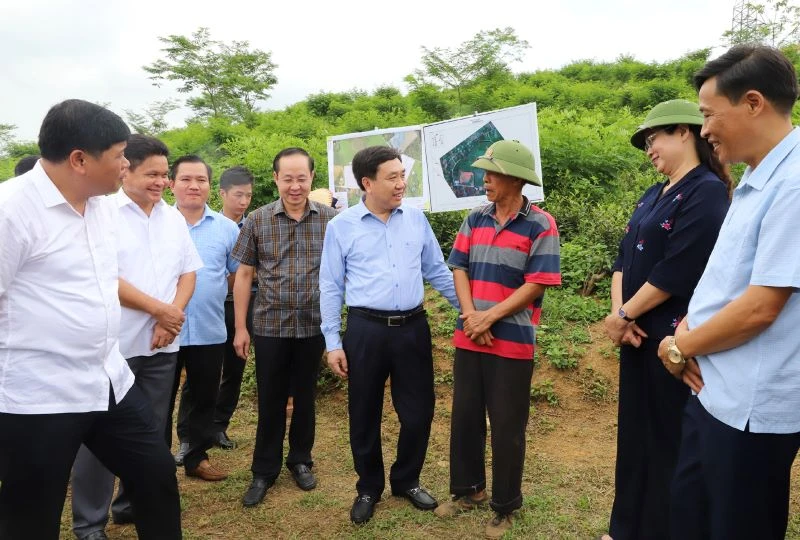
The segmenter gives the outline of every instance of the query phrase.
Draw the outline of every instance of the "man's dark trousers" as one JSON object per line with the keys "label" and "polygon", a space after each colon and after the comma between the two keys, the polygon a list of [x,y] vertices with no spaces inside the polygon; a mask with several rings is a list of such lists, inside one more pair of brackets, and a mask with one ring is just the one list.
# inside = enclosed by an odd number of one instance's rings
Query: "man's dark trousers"
{"label": "man's dark trousers", "polygon": [[[225,300],[225,319],[227,336],[222,367],[222,372],[218,396],[213,418],[215,432],[225,432],[228,428],[229,424],[238,404],[245,365],[245,361],[237,355],[233,347],[233,340],[235,336],[235,323],[233,301]],[[252,321],[253,306],[256,294],[253,290],[250,299],[246,322],[248,331],[252,339],[253,334]]]}
{"label": "man's dark trousers", "polygon": [[[114,486],[114,475],[104,467],[85,446],[81,446],[75,461],[71,480],[72,486],[72,502],[73,530],[79,539],[93,532],[104,530],[108,520],[108,511],[110,505],[114,516],[131,511],[131,504],[123,483],[120,481],[117,497],[112,501]],[[136,378],[135,384],[150,403],[158,429],[164,431],[177,358],[177,352],[170,353],[160,353],[150,356],[139,356],[126,359]]]}
{"label": "man's dark trousers", "polygon": [[725,424],[708,413],[695,395],[688,399],[684,412],[681,448],[671,490],[670,537],[677,540],[735,540],[740,539],[783,540],[787,526],[791,467],[800,446],[800,433],[784,434],[753,433],[736,429]]}
{"label": "man's dark trousers", "polygon": [[117,405],[111,396],[109,410],[100,412],[27,415],[0,413],[0,538],[6,540],[29,539],[46,540],[59,538],[60,521],[72,464],[81,444],[85,444],[112,473],[124,481],[136,516],[136,528],[139,539],[181,539],[180,505],[174,461],[164,441],[163,430],[158,429],[151,407],[135,384]]}
{"label": "man's dark trousers", "polygon": [[485,468],[486,418],[487,412],[491,423],[492,469],[492,509],[505,515],[523,506],[521,489],[526,449],[526,429],[529,417],[531,379],[533,372],[533,361],[509,358],[457,348],[454,363],[454,390],[451,420],[451,434],[450,463],[451,469],[450,492],[456,496],[473,495],[486,488]]}
{"label": "man's dark trousers", "polygon": [[213,415],[217,399],[224,347],[224,343],[209,345],[181,346],[178,353],[178,358],[170,408],[169,420],[166,427],[170,444],[172,436],[172,416],[182,368],[186,368],[186,380],[181,390],[181,401],[179,407],[177,433],[181,441],[188,441],[189,449],[184,457],[184,466],[187,471],[196,468],[202,460],[208,459],[207,451],[213,444]]}
{"label": "man's dark trousers", "polygon": [[347,319],[347,327],[343,340],[343,347],[348,363],[350,442],[356,471],[359,476],[356,487],[359,494],[367,494],[379,499],[385,487],[385,475],[381,442],[381,425],[385,382],[390,376],[392,400],[400,423],[396,460],[390,471],[390,483],[393,493],[400,493],[419,485],[419,476],[425,460],[434,408],[433,366],[430,329],[423,313],[398,326],[389,326],[386,321],[364,316],[351,307]]}
{"label": "man's dark trousers", "polygon": [[311,453],[315,438],[315,392],[320,363],[324,346],[324,339],[322,334],[307,338],[287,338],[255,336],[256,375],[258,392],[258,421],[252,467],[253,476],[274,480],[279,474],[283,459],[283,444],[286,428],[286,405],[291,379],[295,382],[294,406],[289,433],[289,451],[286,461],[287,468],[300,463],[313,466]]}

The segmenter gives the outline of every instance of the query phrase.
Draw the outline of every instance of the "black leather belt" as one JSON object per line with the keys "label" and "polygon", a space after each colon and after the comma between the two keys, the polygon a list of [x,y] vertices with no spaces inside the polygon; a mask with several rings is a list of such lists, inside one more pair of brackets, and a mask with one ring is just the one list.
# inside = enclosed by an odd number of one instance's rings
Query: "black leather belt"
{"label": "black leather belt", "polygon": [[349,307],[348,313],[364,318],[379,321],[389,327],[396,327],[401,326],[415,319],[426,316],[425,308],[421,305],[416,308],[406,311],[386,311],[376,310],[360,307]]}

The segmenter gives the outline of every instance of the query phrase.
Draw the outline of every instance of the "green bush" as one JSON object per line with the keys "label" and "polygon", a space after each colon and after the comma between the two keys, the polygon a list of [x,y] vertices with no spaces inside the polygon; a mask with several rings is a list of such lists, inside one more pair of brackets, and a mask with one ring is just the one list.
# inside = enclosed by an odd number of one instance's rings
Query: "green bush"
{"label": "green bush", "polygon": [[560,402],[557,394],[555,390],[551,379],[546,379],[532,384],[530,393],[531,401],[535,403],[546,402],[552,406],[558,406]]}
{"label": "green bush", "polygon": [[443,253],[446,261],[452,249],[453,243],[462,223],[468,212],[469,211],[460,211],[433,213],[427,213],[426,215]]}

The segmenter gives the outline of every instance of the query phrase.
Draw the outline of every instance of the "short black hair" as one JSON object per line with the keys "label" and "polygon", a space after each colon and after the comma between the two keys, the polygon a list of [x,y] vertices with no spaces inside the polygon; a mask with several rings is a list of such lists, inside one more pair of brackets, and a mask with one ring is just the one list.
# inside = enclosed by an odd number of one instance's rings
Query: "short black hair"
{"label": "short black hair", "polygon": [[375,179],[379,167],[382,163],[396,159],[402,161],[400,153],[394,148],[387,146],[372,146],[363,149],[356,153],[352,160],[352,166],[353,174],[360,189],[364,191],[362,182],[362,178],[366,177],[371,179]]}
{"label": "short black hair", "polygon": [[126,159],[130,162],[129,169],[134,170],[143,162],[150,157],[155,156],[163,156],[168,158],[169,151],[166,145],[161,141],[155,138],[139,134],[132,134],[129,138],[124,152]]}
{"label": "short black hair", "polygon": [[744,44],[735,46],[719,57],[706,63],[693,77],[694,88],[698,91],[708,79],[716,77],[717,93],[724,96],[732,103],[737,103],[748,90],[756,90],[772,103],[776,110],[784,114],[789,114],[798,98],[798,79],[793,64],[780,50],[763,45],[753,44]]}
{"label": "short black hair", "polygon": [[81,150],[97,157],[114,145],[127,141],[130,135],[130,130],[123,120],[115,113],[99,105],[79,99],[69,99],[57,104],[50,108],[43,121],[39,133],[38,145],[43,158],[54,163],[60,163],[67,159],[74,150]]}
{"label": "short black hair", "polygon": [[234,166],[222,172],[219,181],[221,190],[227,190],[234,186],[251,185],[254,183],[254,177],[251,171],[247,168],[243,166]]}
{"label": "short black hair", "polygon": [[207,175],[210,183],[212,176],[212,170],[211,166],[206,163],[203,159],[196,155],[185,155],[176,159],[173,163],[170,170],[170,177],[173,181],[176,177],[176,175],[179,165],[186,163],[200,163],[204,164],[207,170]]}
{"label": "short black hair", "polygon": [[293,155],[302,155],[307,157],[310,171],[314,173],[315,167],[315,161],[305,149],[297,147],[290,147],[282,150],[276,155],[273,161],[273,173],[279,173],[279,162],[281,158]]}
{"label": "short black hair", "polygon": [[23,158],[19,160],[15,166],[14,171],[15,176],[19,176],[29,171],[33,168],[40,157],[39,155],[30,155]]}

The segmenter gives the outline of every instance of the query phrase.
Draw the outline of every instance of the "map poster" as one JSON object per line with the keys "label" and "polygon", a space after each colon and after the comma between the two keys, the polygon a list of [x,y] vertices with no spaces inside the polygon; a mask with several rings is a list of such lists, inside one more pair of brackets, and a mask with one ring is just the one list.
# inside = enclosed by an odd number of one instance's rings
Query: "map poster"
{"label": "map poster", "polygon": [[[507,139],[518,140],[533,150],[537,175],[542,178],[536,105],[528,104],[423,126],[423,138],[430,197],[430,211],[435,212],[470,209],[486,202],[483,180],[484,171],[470,166],[494,142]],[[532,201],[544,200],[543,188],[526,184],[522,192]]]}
{"label": "map poster", "polygon": [[408,126],[406,127],[384,129],[329,137],[327,146],[329,170],[329,189],[338,198],[337,207],[343,208],[357,204],[362,194],[352,170],[352,158],[360,149],[377,145],[389,146],[399,151],[405,170],[407,183],[404,203],[425,210],[429,210],[429,199],[422,134],[422,126]]}

